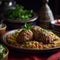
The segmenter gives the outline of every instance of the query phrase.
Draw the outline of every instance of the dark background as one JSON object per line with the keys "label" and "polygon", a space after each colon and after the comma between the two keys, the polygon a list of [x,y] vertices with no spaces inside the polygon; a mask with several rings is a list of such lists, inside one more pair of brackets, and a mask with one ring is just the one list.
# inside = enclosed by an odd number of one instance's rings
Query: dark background
{"label": "dark background", "polygon": [[[25,8],[26,9],[32,9],[37,12],[41,10],[40,9],[42,6],[42,0],[13,0],[17,2],[15,3],[22,4]],[[60,0],[49,0],[49,3],[48,3],[54,15],[60,15]],[[1,1],[13,1],[11,0],[0,0]]]}
{"label": "dark background", "polygon": [[[40,11],[40,8],[42,7],[42,0],[13,0],[16,1],[16,3],[18,3],[18,4],[22,4],[26,9],[32,9],[37,12]],[[58,15],[58,16],[60,15],[60,0],[49,0],[49,3],[48,3],[54,15]],[[12,1],[12,0],[0,0],[0,1]],[[1,11],[0,12],[1,13]],[[1,10],[2,10],[2,9]]]}
{"label": "dark background", "polygon": [[[38,12],[39,11],[40,11],[41,6],[42,8],[42,0],[16,0],[17,3],[21,4],[27,9],[33,9],[33,10]],[[49,3],[48,3],[54,15],[55,14],[56,14],[54,10],[55,7],[53,6],[55,5],[54,0],[49,0]]]}
{"label": "dark background", "polygon": [[[42,0],[16,0],[17,3],[24,5],[25,8],[29,9],[33,9],[33,10],[38,12],[39,11],[40,11],[41,6],[42,8]],[[54,15],[60,15],[60,0],[49,0],[49,3],[48,3]]]}

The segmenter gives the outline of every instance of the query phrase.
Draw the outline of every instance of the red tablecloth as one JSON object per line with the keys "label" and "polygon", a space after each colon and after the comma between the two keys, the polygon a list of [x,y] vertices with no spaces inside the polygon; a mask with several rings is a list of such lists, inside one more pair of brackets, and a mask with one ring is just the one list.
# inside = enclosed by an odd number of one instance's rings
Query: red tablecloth
{"label": "red tablecloth", "polygon": [[30,57],[26,57],[20,58],[22,57],[17,58],[13,57],[14,58],[10,58],[7,60],[46,60],[46,58],[44,58],[36,56],[28,56]]}
{"label": "red tablecloth", "polygon": [[[60,56],[60,50],[56,52],[52,54],[52,52],[50,56],[48,56],[44,55],[47,57],[41,56],[37,55],[39,56],[32,55],[28,56],[16,57],[12,56],[12,57],[9,56],[8,60],[58,60],[58,59]],[[48,54],[49,54],[49,53],[48,52]]]}
{"label": "red tablecloth", "polygon": [[58,52],[54,54],[47,58],[47,60],[60,60],[60,52]]}

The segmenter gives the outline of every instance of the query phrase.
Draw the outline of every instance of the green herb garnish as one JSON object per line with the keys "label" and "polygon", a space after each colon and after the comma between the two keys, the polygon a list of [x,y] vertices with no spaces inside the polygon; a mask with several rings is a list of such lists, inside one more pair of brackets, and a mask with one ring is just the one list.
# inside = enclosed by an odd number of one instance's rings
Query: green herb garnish
{"label": "green herb garnish", "polygon": [[22,29],[25,30],[29,30],[33,27],[29,24],[24,24],[24,26],[22,26]]}
{"label": "green herb garnish", "polygon": [[46,30],[42,28],[41,31],[42,33],[46,33]]}

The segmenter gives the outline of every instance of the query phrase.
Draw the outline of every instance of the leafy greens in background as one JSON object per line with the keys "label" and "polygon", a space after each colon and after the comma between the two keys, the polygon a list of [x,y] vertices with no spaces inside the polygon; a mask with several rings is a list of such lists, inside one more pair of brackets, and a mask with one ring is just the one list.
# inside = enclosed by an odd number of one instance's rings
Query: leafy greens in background
{"label": "leafy greens in background", "polygon": [[27,20],[32,17],[33,13],[33,11],[32,10],[28,10],[24,9],[25,8],[21,5],[16,5],[15,9],[8,9],[6,12],[6,14],[7,18],[15,20]]}

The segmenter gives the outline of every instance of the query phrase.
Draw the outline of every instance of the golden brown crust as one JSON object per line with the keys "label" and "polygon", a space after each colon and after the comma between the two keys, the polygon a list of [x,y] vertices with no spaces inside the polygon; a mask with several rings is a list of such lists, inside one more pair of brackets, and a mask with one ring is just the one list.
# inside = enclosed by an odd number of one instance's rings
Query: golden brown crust
{"label": "golden brown crust", "polygon": [[22,30],[18,35],[17,37],[17,41],[20,42],[32,40],[33,36],[33,32],[30,30]]}

